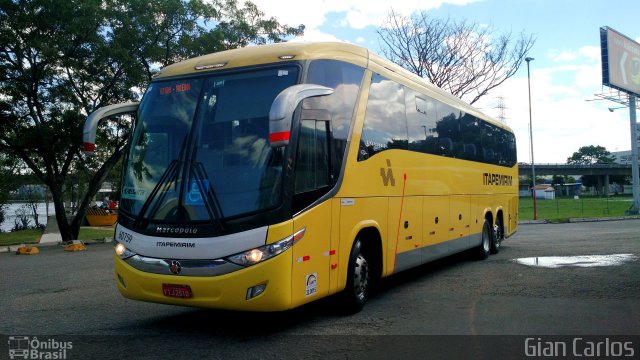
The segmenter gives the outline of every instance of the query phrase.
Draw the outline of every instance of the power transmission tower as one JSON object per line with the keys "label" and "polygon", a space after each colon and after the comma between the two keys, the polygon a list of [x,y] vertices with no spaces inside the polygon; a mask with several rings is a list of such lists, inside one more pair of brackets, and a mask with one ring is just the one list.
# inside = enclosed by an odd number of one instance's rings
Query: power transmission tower
{"label": "power transmission tower", "polygon": [[494,108],[499,110],[498,116],[497,120],[498,119],[501,123],[506,124],[506,108],[503,96],[499,96],[495,99],[497,99],[497,104]]}

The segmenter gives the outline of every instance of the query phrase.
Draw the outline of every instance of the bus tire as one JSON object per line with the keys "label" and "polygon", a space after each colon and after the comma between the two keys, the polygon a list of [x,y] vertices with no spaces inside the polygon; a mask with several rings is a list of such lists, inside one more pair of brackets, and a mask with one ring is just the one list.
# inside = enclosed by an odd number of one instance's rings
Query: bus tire
{"label": "bus tire", "polygon": [[490,253],[493,254],[497,254],[500,250],[502,242],[504,239],[504,229],[502,223],[501,217],[499,215],[496,219],[496,223],[494,227],[493,240],[491,243]]}
{"label": "bus tire", "polygon": [[346,286],[342,294],[342,309],[348,314],[354,314],[362,310],[368,298],[371,283],[370,266],[366,255],[362,250],[362,243],[360,239],[356,239],[351,249],[347,274],[347,279]]}
{"label": "bus tire", "polygon": [[490,225],[489,221],[485,217],[483,224],[481,236],[482,240],[480,244],[476,249],[476,255],[479,260],[487,259],[490,253],[493,241],[493,232]]}

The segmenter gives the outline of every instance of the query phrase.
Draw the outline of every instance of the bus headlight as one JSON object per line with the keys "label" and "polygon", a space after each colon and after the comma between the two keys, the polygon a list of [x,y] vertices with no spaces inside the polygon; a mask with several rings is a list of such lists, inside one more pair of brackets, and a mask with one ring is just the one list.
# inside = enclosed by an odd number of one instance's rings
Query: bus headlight
{"label": "bus headlight", "polygon": [[114,249],[115,249],[116,254],[123,260],[133,256],[137,254],[128,249],[121,243],[117,242]]}
{"label": "bus headlight", "polygon": [[292,235],[277,242],[256,248],[227,257],[226,260],[238,265],[247,266],[251,266],[273,257],[287,250],[304,235],[306,228],[305,228]]}

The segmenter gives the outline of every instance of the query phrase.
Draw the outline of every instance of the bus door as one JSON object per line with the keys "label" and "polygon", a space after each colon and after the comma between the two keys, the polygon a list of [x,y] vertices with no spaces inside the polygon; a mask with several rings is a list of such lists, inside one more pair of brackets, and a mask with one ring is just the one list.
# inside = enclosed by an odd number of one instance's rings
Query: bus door
{"label": "bus door", "polygon": [[[295,192],[293,202],[293,212],[299,214],[294,217],[294,232],[298,232],[304,229],[304,233],[293,247],[292,296],[292,301],[294,306],[309,302],[323,296],[328,295],[330,286],[330,259],[332,255],[331,241],[332,219],[332,201],[327,200],[314,205],[319,199],[331,189],[332,181],[330,174],[330,122],[322,119],[327,116],[326,112],[318,112],[314,114],[307,114],[303,113],[303,118],[300,122],[300,128],[295,167]],[[320,120],[308,118],[322,118]]]}

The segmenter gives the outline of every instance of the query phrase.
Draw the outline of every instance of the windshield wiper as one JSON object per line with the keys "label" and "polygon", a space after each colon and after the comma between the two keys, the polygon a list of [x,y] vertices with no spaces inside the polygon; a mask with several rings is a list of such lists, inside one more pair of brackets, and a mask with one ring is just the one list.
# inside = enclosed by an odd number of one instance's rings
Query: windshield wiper
{"label": "windshield wiper", "polygon": [[[200,161],[192,164],[191,168],[194,174],[197,186],[204,199],[204,204],[210,218],[215,221],[221,231],[226,231],[226,226],[223,215],[221,206],[217,197],[212,187],[212,184],[202,163]],[[205,189],[205,184],[207,184],[207,188]]]}
{"label": "windshield wiper", "polygon": [[177,183],[177,179],[179,174],[179,169],[180,161],[173,159],[162,175],[158,182],[154,187],[143,205],[134,222],[134,227],[139,228],[145,218],[145,214],[156,197],[161,187],[163,187],[161,198],[157,200],[148,217],[151,218],[158,210],[167,193],[170,188],[172,183]]}

